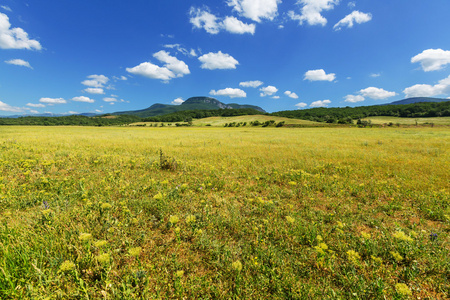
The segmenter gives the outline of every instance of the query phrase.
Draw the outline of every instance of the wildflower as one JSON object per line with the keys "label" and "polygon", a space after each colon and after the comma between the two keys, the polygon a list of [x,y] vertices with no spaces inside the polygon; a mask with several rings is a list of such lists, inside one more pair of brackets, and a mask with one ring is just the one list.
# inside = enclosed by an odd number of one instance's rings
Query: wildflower
{"label": "wildflower", "polygon": [[328,249],[328,246],[324,243],[319,243],[319,245],[318,245],[321,249],[326,250]]}
{"label": "wildflower", "polygon": [[429,237],[431,241],[435,241],[437,239],[438,235],[435,233],[431,233],[429,236]]}
{"label": "wildflower", "polygon": [[296,186],[297,184],[298,183],[294,181],[290,181],[288,184],[292,186]]}
{"label": "wildflower", "polygon": [[399,252],[392,251],[390,252],[393,257],[397,262],[400,262],[405,258],[398,253]]}
{"label": "wildflower", "polygon": [[158,200],[162,200],[163,198],[163,196],[161,192],[160,192],[152,197],[154,198],[152,199]]}
{"label": "wildflower", "polygon": [[394,237],[398,239],[404,241],[411,242],[414,240],[409,236],[408,236],[402,231],[398,231],[392,235],[394,236]]}
{"label": "wildflower", "polygon": [[197,229],[196,232],[197,235],[201,235],[203,233],[202,229]]}
{"label": "wildflower", "polygon": [[137,218],[133,218],[131,221],[132,224],[137,224],[139,222]]}
{"label": "wildflower", "polygon": [[110,229],[109,227],[107,231],[110,233],[113,233],[115,229],[113,227],[110,227]]}
{"label": "wildflower", "polygon": [[318,242],[322,242],[323,241],[323,237],[321,235],[317,235],[317,237],[316,238]]}
{"label": "wildflower", "polygon": [[345,224],[340,221],[337,221],[337,226],[342,229],[345,225]]}
{"label": "wildflower", "polygon": [[104,240],[99,240],[98,242],[97,240],[94,244],[95,247],[100,248],[106,245],[108,242]]}
{"label": "wildflower", "polygon": [[373,254],[371,257],[374,262],[378,264],[381,264],[383,262],[382,258],[374,256]]}
{"label": "wildflower", "polygon": [[171,215],[169,218],[169,222],[173,225],[177,223],[178,223],[179,219],[179,217],[175,215]]}
{"label": "wildflower", "polygon": [[413,295],[412,294],[412,292],[406,284],[402,283],[397,283],[395,286],[395,288],[398,294],[405,296]]}
{"label": "wildflower", "polygon": [[108,209],[112,208],[112,205],[108,203],[102,203],[101,205],[101,209],[107,210]]}
{"label": "wildflower", "polygon": [[178,226],[174,229],[175,233],[179,234],[181,230],[180,227],[178,227]]}
{"label": "wildflower", "polygon": [[242,263],[238,260],[232,263],[232,268],[237,271],[240,272],[242,269]]}
{"label": "wildflower", "polygon": [[295,219],[290,216],[286,216],[285,219],[286,217],[287,222],[293,224],[295,221]]}
{"label": "wildflower", "polygon": [[361,257],[360,257],[359,253],[353,250],[350,250],[346,252],[349,260],[353,263],[356,264]]}
{"label": "wildflower", "polygon": [[370,234],[365,232],[361,232],[361,236],[365,239],[367,239],[367,240],[371,238],[371,235]]}
{"label": "wildflower", "polygon": [[196,217],[193,215],[188,215],[186,218],[186,222],[187,224],[194,223],[196,221]]}
{"label": "wildflower", "polygon": [[44,209],[46,210],[42,210],[42,214],[46,217],[52,213],[52,210],[50,209]]}
{"label": "wildflower", "polygon": [[88,241],[92,239],[92,235],[88,233],[81,233],[79,236],[79,240],[84,241]]}
{"label": "wildflower", "polygon": [[414,231],[410,231],[410,235],[414,238],[416,238],[418,235],[418,233]]}
{"label": "wildflower", "polygon": [[60,266],[59,270],[62,272],[66,273],[71,271],[75,269],[76,266],[75,265],[72,261],[66,260]]}
{"label": "wildflower", "polygon": [[104,264],[109,263],[110,259],[110,255],[106,253],[102,253],[104,254],[101,254],[95,257],[96,260],[100,263]]}
{"label": "wildflower", "polygon": [[182,277],[184,275],[184,271],[182,270],[180,270],[175,273],[176,277]]}
{"label": "wildflower", "polygon": [[136,257],[140,255],[142,248],[140,247],[133,247],[135,248],[130,248],[128,251],[128,253],[132,256]]}

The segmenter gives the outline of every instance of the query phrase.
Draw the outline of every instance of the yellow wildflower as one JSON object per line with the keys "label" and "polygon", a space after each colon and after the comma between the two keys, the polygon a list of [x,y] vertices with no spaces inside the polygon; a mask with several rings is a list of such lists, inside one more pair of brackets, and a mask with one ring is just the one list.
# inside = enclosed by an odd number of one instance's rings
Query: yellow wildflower
{"label": "yellow wildflower", "polygon": [[174,224],[178,223],[179,219],[179,217],[175,215],[171,215],[169,218],[169,222],[172,224]]}
{"label": "yellow wildflower", "polygon": [[88,233],[81,233],[79,237],[79,240],[84,241],[88,241],[92,239],[92,235]]}
{"label": "yellow wildflower", "polygon": [[112,205],[108,203],[102,203],[101,205],[101,209],[105,209],[104,210],[112,208]]}
{"label": "yellow wildflower", "polygon": [[287,222],[293,224],[295,221],[295,219],[290,216],[286,216],[285,219],[286,217]]}
{"label": "yellow wildflower", "polygon": [[361,258],[358,252],[357,252],[353,250],[350,250],[346,252],[349,260],[353,263],[356,264]]}
{"label": "yellow wildflower", "polygon": [[140,247],[133,247],[135,248],[130,248],[128,251],[128,253],[132,256],[136,257],[140,255],[142,248]]}
{"label": "yellow wildflower", "polygon": [[196,217],[193,215],[188,215],[186,218],[186,222],[187,224],[194,223],[196,221]]}
{"label": "yellow wildflower", "polygon": [[406,241],[408,242],[412,242],[413,240],[410,236],[406,235],[403,231],[398,231],[392,235],[394,236],[394,237],[400,240]]}
{"label": "yellow wildflower", "polygon": [[413,295],[412,294],[412,292],[406,284],[402,283],[397,283],[395,286],[395,288],[398,294],[405,296]]}
{"label": "yellow wildflower", "polygon": [[400,262],[405,258],[402,256],[397,252],[392,251],[390,252],[393,257],[397,262]]}
{"label": "yellow wildflower", "polygon": [[95,247],[99,248],[105,246],[108,242],[104,240],[99,240],[98,242],[97,240],[94,244]]}
{"label": "yellow wildflower", "polygon": [[365,232],[361,232],[361,235],[363,238],[369,240],[367,239],[371,239],[371,235],[370,234]]}
{"label": "yellow wildflower", "polygon": [[104,254],[101,254],[95,257],[95,258],[98,262],[103,264],[111,262],[110,261],[110,255],[106,253],[102,253]]}
{"label": "yellow wildflower", "polygon": [[242,263],[238,260],[232,263],[232,268],[237,271],[240,272],[242,269]]}
{"label": "yellow wildflower", "polygon": [[182,277],[184,275],[184,271],[182,270],[178,270],[180,271],[177,271],[175,275],[177,276],[175,277]]}
{"label": "yellow wildflower", "polygon": [[60,266],[59,270],[66,273],[71,271],[75,269],[76,266],[72,261],[66,260]]}

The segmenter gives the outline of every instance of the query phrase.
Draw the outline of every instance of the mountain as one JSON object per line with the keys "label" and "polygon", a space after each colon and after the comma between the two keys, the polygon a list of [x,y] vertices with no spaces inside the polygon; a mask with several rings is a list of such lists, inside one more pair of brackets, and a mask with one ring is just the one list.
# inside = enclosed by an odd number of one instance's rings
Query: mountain
{"label": "mountain", "polygon": [[191,97],[185,101],[180,105],[170,105],[157,103],[145,109],[132,111],[128,111],[116,112],[112,115],[135,115],[143,118],[163,115],[176,112],[190,110],[205,110],[228,109],[232,109],[251,108],[259,111],[265,114],[265,112],[261,107],[250,105],[242,105],[234,103],[230,104],[225,104],[214,98],[208,97]]}
{"label": "mountain", "polygon": [[411,97],[413,98],[409,98],[397,101],[391,102],[392,103],[382,104],[383,105],[401,105],[418,103],[431,102],[443,102],[450,101],[450,99],[435,98],[427,97]]}

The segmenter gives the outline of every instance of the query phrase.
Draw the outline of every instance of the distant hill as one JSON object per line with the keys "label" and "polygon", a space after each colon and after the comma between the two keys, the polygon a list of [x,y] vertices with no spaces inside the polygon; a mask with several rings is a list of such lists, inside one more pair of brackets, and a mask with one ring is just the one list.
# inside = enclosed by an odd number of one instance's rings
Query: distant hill
{"label": "distant hill", "polygon": [[435,98],[427,97],[411,97],[413,98],[409,98],[397,101],[391,102],[392,103],[382,104],[383,105],[401,105],[418,103],[433,102],[443,102],[450,101],[450,99]]}
{"label": "distant hill", "polygon": [[264,113],[266,112],[260,107],[251,105],[242,105],[234,103],[232,104],[225,104],[221,102],[214,98],[208,97],[191,97],[184,102],[180,105],[170,105],[157,103],[145,109],[132,111],[128,111],[116,112],[112,115],[133,115],[138,116],[144,118],[157,116],[164,115],[181,111],[192,110],[205,110],[228,109],[236,109],[249,108],[257,110]]}

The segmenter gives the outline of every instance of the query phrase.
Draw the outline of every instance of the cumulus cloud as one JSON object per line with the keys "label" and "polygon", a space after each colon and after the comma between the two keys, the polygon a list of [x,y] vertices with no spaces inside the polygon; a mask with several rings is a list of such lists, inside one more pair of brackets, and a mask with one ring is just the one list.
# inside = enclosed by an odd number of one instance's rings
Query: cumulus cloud
{"label": "cumulus cloud", "polygon": [[0,49],[26,49],[30,50],[34,49],[37,50],[41,50],[42,48],[41,44],[37,41],[28,38],[28,34],[23,29],[19,28],[11,28],[11,24],[10,24],[8,16],[6,14],[0,13]]}
{"label": "cumulus cloud", "polygon": [[88,97],[84,96],[80,96],[78,97],[74,97],[70,100],[78,102],[93,103],[96,101]]}
{"label": "cumulus cloud", "polygon": [[425,72],[441,70],[448,64],[450,64],[450,51],[446,51],[441,49],[427,49],[421,53],[411,58],[411,63],[420,63],[422,68]]}
{"label": "cumulus cloud", "polygon": [[0,111],[13,112],[22,112],[23,110],[22,108],[16,107],[11,106],[1,101],[0,102]]}
{"label": "cumulus cloud", "polygon": [[405,93],[406,98],[413,97],[431,97],[450,93],[450,76],[448,76],[448,77],[439,81],[438,84],[434,85],[422,84],[417,84],[413,86],[407,88],[403,90],[404,95]]}
{"label": "cumulus cloud", "polygon": [[202,62],[201,68],[206,69],[212,70],[217,69],[236,69],[236,65],[240,64],[237,60],[230,55],[220,51],[216,53],[211,52],[203,55],[198,58],[200,62]]}
{"label": "cumulus cloud", "polygon": [[153,79],[159,79],[167,82],[172,79],[178,77],[182,77],[186,75],[191,73],[187,64],[173,56],[169,55],[169,53],[162,50],[152,55],[161,62],[165,63],[163,67],[147,62],[142,63],[132,68],[126,68],[127,72],[137,75],[139,75]]}
{"label": "cumulus cloud", "polygon": [[355,103],[364,101],[366,99],[363,96],[359,95],[349,95],[345,96],[345,102]]}
{"label": "cumulus cloud", "polygon": [[291,98],[296,99],[298,99],[299,98],[297,94],[293,92],[289,91],[285,91],[284,94]]}
{"label": "cumulus cloud", "polygon": [[303,108],[307,106],[307,103],[301,102],[294,105],[299,109]]}
{"label": "cumulus cloud", "polygon": [[335,4],[338,4],[339,0],[298,0],[297,3],[302,6],[300,15],[296,14],[293,10],[288,12],[288,16],[293,20],[299,21],[300,26],[305,22],[311,25],[318,25],[325,26],[328,20],[321,15],[322,11],[330,10],[333,9]]}
{"label": "cumulus cloud", "polygon": [[332,81],[336,79],[335,73],[326,74],[326,72],[322,69],[319,69],[315,70],[310,70],[306,72],[304,76],[304,80],[315,81]]}
{"label": "cumulus cloud", "polygon": [[396,95],[398,95],[394,92],[387,91],[381,88],[372,87],[368,87],[368,88],[360,90],[360,94],[364,97],[366,97],[377,100],[385,99]]}
{"label": "cumulus cloud", "polygon": [[26,105],[31,107],[38,108],[44,108],[45,106],[44,104],[38,103],[40,104],[27,103]]}
{"label": "cumulus cloud", "polygon": [[218,34],[222,30],[228,31],[228,32],[236,34],[242,34],[249,33],[253,35],[255,32],[256,24],[248,24],[241,21],[234,17],[229,16],[223,19],[217,17],[211,13],[207,7],[202,9],[191,7],[190,12],[190,22],[194,27],[199,29],[203,28],[207,32],[211,34]]}
{"label": "cumulus cloud", "polygon": [[210,95],[219,96],[227,96],[231,98],[244,98],[247,96],[245,92],[243,90],[235,88],[224,88],[226,89],[216,90],[218,91],[212,90],[210,91]]}
{"label": "cumulus cloud", "polygon": [[84,91],[91,94],[104,94],[104,89],[102,88],[86,88]]}
{"label": "cumulus cloud", "polygon": [[333,29],[337,31],[342,29],[343,27],[352,28],[354,24],[355,23],[360,24],[368,22],[372,19],[372,15],[369,13],[364,13],[357,11],[353,11],[352,13],[346,16],[337,23],[334,25]]}
{"label": "cumulus cloud", "polygon": [[243,87],[249,87],[256,88],[262,85],[264,83],[258,80],[255,81],[251,81],[241,82],[238,84]]}
{"label": "cumulus cloud", "polygon": [[117,102],[119,101],[115,98],[110,97],[106,97],[102,99],[104,100],[102,101],[112,104],[116,102]]}
{"label": "cumulus cloud", "polygon": [[29,62],[26,61],[21,59],[13,59],[11,60],[5,61],[5,63],[13,65],[23,66],[28,68],[33,69],[29,63]]}
{"label": "cumulus cloud", "polygon": [[86,77],[90,79],[88,79],[81,82],[83,85],[96,88],[102,88],[109,80],[109,78],[103,75],[90,75]]}
{"label": "cumulus cloud", "polygon": [[171,104],[176,105],[180,105],[185,101],[181,98],[178,98],[174,99],[171,103]]}
{"label": "cumulus cloud", "polygon": [[61,98],[51,98],[43,97],[45,98],[40,98],[39,102],[51,105],[58,104],[64,104],[68,102],[65,99]]}
{"label": "cumulus cloud", "polygon": [[317,100],[319,101],[312,102],[310,105],[310,107],[326,107],[332,102],[329,100]]}
{"label": "cumulus cloud", "polygon": [[229,0],[228,5],[232,7],[237,12],[242,16],[243,16],[257,22],[261,22],[261,19],[265,19],[272,20],[277,16],[278,12],[278,4],[281,3],[281,0]]}
{"label": "cumulus cloud", "polygon": [[277,92],[278,90],[275,86],[271,86],[269,85],[270,86],[260,88],[261,93],[260,94],[261,97],[270,96],[271,96]]}

